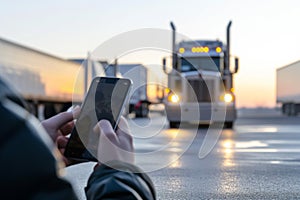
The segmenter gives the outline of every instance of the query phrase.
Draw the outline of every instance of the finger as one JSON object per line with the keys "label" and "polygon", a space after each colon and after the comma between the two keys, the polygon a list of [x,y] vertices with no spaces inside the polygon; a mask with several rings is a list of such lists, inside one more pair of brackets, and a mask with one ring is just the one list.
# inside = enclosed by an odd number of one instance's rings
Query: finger
{"label": "finger", "polygon": [[[64,162],[66,166],[68,166],[72,165],[72,161],[71,161],[67,158],[63,156],[62,155],[63,162]],[[63,155],[64,155],[65,149],[59,149],[60,153]]]}
{"label": "finger", "polygon": [[118,125],[118,129],[120,129],[126,132],[130,132],[129,126],[126,119],[122,116],[121,115]]}
{"label": "finger", "polygon": [[74,125],[74,121],[72,121],[62,126],[60,129],[62,135],[67,135],[71,133],[72,129],[73,129],[75,124]]}
{"label": "finger", "polygon": [[58,149],[62,149],[66,147],[68,142],[68,138],[67,138],[63,136],[59,136],[56,141]]}
{"label": "finger", "polygon": [[78,105],[76,106],[75,107],[72,111],[73,115],[73,118],[76,119],[78,118],[81,111],[80,105],[79,107]]}
{"label": "finger", "polygon": [[121,117],[118,126],[119,127],[117,131],[116,132],[119,138],[120,144],[120,146],[123,150],[131,152],[133,151],[133,138],[126,119],[123,117]]}
{"label": "finger", "polygon": [[59,113],[59,114],[52,117],[44,121],[43,120],[43,124],[47,124],[47,126],[51,126],[54,129],[58,130],[60,127],[68,122],[72,121],[73,119],[73,113],[71,112],[61,112],[63,113]]}
{"label": "finger", "polygon": [[95,133],[100,133],[100,127],[98,122],[94,127],[93,130]]}
{"label": "finger", "polygon": [[123,117],[121,117],[119,122],[117,131],[116,132],[118,136],[125,137],[131,140],[132,140],[132,136],[131,132],[129,128],[129,126],[125,118]]}

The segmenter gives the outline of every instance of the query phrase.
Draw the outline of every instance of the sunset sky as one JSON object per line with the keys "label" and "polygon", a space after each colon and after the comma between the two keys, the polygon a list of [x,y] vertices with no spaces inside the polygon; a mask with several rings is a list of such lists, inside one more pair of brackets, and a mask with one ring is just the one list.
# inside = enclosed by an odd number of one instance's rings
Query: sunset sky
{"label": "sunset sky", "polygon": [[[238,107],[275,106],[276,69],[295,61],[300,60],[300,28],[299,24],[300,16],[300,2],[295,0],[275,1],[257,1],[220,0],[204,1],[199,0],[191,1],[158,0],[150,1],[100,1],[96,0],[78,1],[74,0],[58,1],[18,1],[14,0],[10,1],[0,0],[0,37],[32,47],[64,58],[77,57],[85,57],[88,51],[92,51],[103,42],[118,34],[136,29],[149,28],[169,29],[169,23],[172,19],[176,25],[178,32],[193,39],[218,39],[225,41],[225,29],[229,20],[233,21],[231,43],[232,53],[240,58],[240,71],[235,77],[235,87]],[[149,56],[140,60],[149,60]],[[158,61],[152,61],[155,65]]]}

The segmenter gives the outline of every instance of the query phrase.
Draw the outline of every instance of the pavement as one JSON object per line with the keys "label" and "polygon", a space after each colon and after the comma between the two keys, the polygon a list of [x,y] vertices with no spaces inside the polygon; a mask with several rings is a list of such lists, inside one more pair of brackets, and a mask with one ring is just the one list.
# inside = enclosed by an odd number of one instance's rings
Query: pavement
{"label": "pavement", "polygon": [[[137,165],[147,171],[155,185],[158,199],[300,199],[300,184],[299,180],[300,168],[300,117],[283,117],[278,111],[268,110],[244,111],[239,113],[239,117],[233,129],[223,129],[214,147],[205,158],[199,158],[199,152],[210,129],[202,126],[198,129],[193,125],[184,125],[180,131],[169,129],[165,124],[165,117],[156,113],[152,115],[150,119],[134,119],[129,121],[135,136],[135,146],[137,154]],[[85,199],[83,189],[95,163],[85,163],[66,168],[66,178],[71,181],[80,199]],[[216,138],[210,138],[211,142]]]}

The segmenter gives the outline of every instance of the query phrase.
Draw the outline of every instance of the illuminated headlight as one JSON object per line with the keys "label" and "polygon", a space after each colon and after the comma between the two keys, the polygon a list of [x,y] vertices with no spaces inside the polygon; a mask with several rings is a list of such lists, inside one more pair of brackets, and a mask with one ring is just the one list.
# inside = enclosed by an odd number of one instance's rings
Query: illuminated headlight
{"label": "illuminated headlight", "polygon": [[226,93],[223,98],[225,99],[223,100],[227,103],[229,103],[233,101],[233,95],[229,93]]}
{"label": "illuminated headlight", "polygon": [[179,96],[173,93],[172,93],[168,96],[167,100],[168,98],[168,102],[177,103],[179,102]]}

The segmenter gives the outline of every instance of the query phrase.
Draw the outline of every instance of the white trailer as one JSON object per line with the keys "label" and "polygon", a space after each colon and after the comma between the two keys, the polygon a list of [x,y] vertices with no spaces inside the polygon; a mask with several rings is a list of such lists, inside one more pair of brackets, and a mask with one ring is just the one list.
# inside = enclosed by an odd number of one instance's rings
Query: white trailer
{"label": "white trailer", "polygon": [[119,73],[122,77],[128,78],[132,80],[133,84],[133,87],[130,96],[128,112],[130,113],[134,112],[136,117],[147,117],[149,112],[149,102],[147,92],[147,68],[141,64],[120,64],[114,65],[116,64],[112,65],[108,65],[105,70],[105,74],[108,76],[114,76]]}
{"label": "white trailer", "polygon": [[282,113],[289,116],[293,116],[297,115],[300,111],[300,87],[299,89],[300,81],[299,77],[300,73],[300,61],[298,61],[277,69],[276,78],[277,78],[276,95],[276,99],[277,103],[281,103],[282,107]]}
{"label": "white trailer", "polygon": [[93,67],[92,63],[83,67],[81,64],[63,59],[31,48],[0,38],[0,77],[5,80],[19,92],[29,104],[29,111],[38,116],[38,111],[41,107],[43,111],[43,116],[39,118],[47,118],[61,111],[65,110],[72,105],[73,102],[81,102],[89,82],[89,81],[94,75],[95,70],[86,70],[89,66]]}

